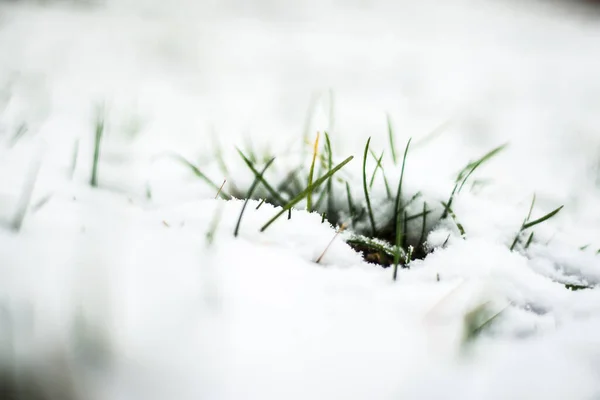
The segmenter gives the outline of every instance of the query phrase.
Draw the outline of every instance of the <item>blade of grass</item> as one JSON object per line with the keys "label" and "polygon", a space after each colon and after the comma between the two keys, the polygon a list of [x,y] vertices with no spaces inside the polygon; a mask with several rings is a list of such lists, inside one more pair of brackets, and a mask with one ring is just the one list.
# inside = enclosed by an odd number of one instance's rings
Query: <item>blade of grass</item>
{"label": "blade of grass", "polygon": [[451,124],[453,120],[447,120],[432,130],[419,140],[413,145],[413,149],[419,148],[419,147],[424,145],[436,138],[440,136]]}
{"label": "blade of grass", "polygon": [[[316,137],[313,147],[313,155],[311,164],[308,176],[308,188],[312,185],[315,164],[318,151],[318,147],[320,134],[318,131]],[[307,211],[312,212],[312,191],[309,191],[306,198],[307,200]]]}
{"label": "blade of grass", "polygon": [[93,188],[98,186],[98,167],[100,155],[101,147],[101,143],[104,132],[105,126],[104,117],[99,113],[97,117],[95,130],[94,149],[91,178],[90,180],[90,184]]}
{"label": "blade of grass", "polygon": [[214,240],[215,233],[217,229],[221,219],[223,210],[223,203],[219,202],[217,206],[217,211],[214,213],[213,218],[209,226],[209,229],[206,234],[206,244],[208,248],[213,244]]}
{"label": "blade of grass", "polygon": [[352,197],[348,181],[345,182],[347,198],[348,203],[348,207],[352,224],[352,228],[354,228],[356,213],[356,211]]}
{"label": "blade of grass", "polygon": [[336,232],[334,236],[328,244],[324,250],[318,258],[317,257],[316,263],[320,263],[322,259],[325,255],[327,251],[331,246],[340,233],[344,231],[346,227],[346,223],[342,224]]}
{"label": "blade of grass", "polygon": [[458,193],[460,193],[463,187],[469,178],[477,168],[487,161],[489,160],[506,148],[507,144],[502,145],[497,147],[492,150],[479,159],[473,162],[468,165],[468,171],[461,184],[458,189]]}
{"label": "blade of grass", "polygon": [[318,187],[342,168],[354,158],[353,156],[350,156],[343,161],[327,173],[312,183],[311,187],[305,188],[302,192],[292,199],[284,206],[280,212],[279,212],[264,225],[260,230],[262,232],[265,230],[283,214],[287,211],[291,212],[291,208],[296,204],[306,197],[307,193],[312,190]]}
{"label": "blade of grass", "polygon": [[225,178],[222,184],[217,192],[215,196],[215,199],[217,199],[222,191],[225,184],[226,184],[226,180]]}
{"label": "blade of grass", "polygon": [[376,162],[377,164],[375,169],[372,175],[371,180],[369,187],[371,188],[372,187],[375,176],[378,169],[381,169],[387,196],[388,200],[392,198],[392,196],[389,184],[382,163],[383,151],[379,158],[377,158],[376,154],[371,150],[370,149],[370,153]]}
{"label": "blade of grass", "polygon": [[265,166],[261,172],[259,176],[256,176],[247,194],[243,205],[234,231],[234,237],[238,237],[239,228],[241,223],[242,217],[248,202],[261,179],[265,172],[274,161],[276,158],[272,158]]}
{"label": "blade of grass", "polygon": [[16,211],[11,224],[11,228],[16,232],[19,232],[21,228],[27,212],[35,186],[37,178],[41,165],[41,157],[39,156],[33,159],[31,164],[18,201]]}
{"label": "blade of grass", "polygon": [[272,197],[280,204],[285,204],[286,200],[282,198],[280,194],[269,184],[254,166],[252,161],[247,157],[244,154],[240,149],[236,148],[237,151],[244,161],[248,167],[264,186]]}
{"label": "blade of grass", "polygon": [[386,116],[388,132],[389,145],[391,150],[392,156],[392,158],[394,165],[397,165],[397,159],[394,140],[394,135],[390,117],[389,112]]}
{"label": "blade of grass", "polygon": [[366,170],[366,165],[369,146],[371,138],[369,137],[366,144],[364,152],[362,173],[363,177],[363,187],[369,218],[371,226],[371,232],[372,236],[376,236],[376,227],[375,223],[372,209],[367,185]]}
{"label": "blade of grass", "polygon": [[534,236],[534,232],[532,231],[530,234],[525,246],[525,249],[528,249],[530,246],[533,240]]}
{"label": "blade of grass", "polygon": [[402,218],[401,201],[402,190],[403,180],[406,163],[407,156],[412,138],[410,138],[407,143],[404,153],[402,162],[401,173],[398,185],[395,204],[395,234],[396,232],[395,243],[396,249],[394,257],[394,267],[393,280],[395,281],[397,278],[397,272],[398,266],[400,259],[400,252],[401,244],[403,241],[403,231],[402,233],[403,225],[401,219]]}
{"label": "blade of grass", "polygon": [[449,210],[452,205],[455,195],[460,192],[462,188],[468,179],[475,170],[484,163],[489,160],[500,152],[505,148],[506,148],[507,144],[504,144],[495,148],[477,160],[469,163],[459,173],[456,179],[455,184],[452,191],[448,201],[445,203],[446,205],[441,217],[442,220],[448,216]]}
{"label": "blade of grass", "polygon": [[[176,160],[190,169],[195,175],[206,183],[213,188],[218,191],[221,185],[218,185],[205,175],[199,168],[182,156],[176,153],[167,152],[162,155]],[[232,197],[224,191],[221,191],[220,194],[221,197],[226,200],[230,200]]]}
{"label": "blade of grass", "polygon": [[424,240],[426,232],[426,227],[427,215],[429,210],[427,210],[427,203],[425,202],[423,203],[423,207],[422,218],[423,216],[422,223],[422,227],[418,245],[422,248],[423,251],[425,251]]}
{"label": "blade of grass", "polygon": [[379,169],[381,166],[382,159],[383,159],[384,152],[383,150],[378,158],[372,150],[370,152],[376,162],[376,166],[372,173],[371,178],[369,184],[369,188],[372,188],[376,174]]}
{"label": "blade of grass", "polygon": [[10,148],[14,147],[19,140],[27,133],[28,129],[27,124],[23,123],[21,123],[17,128],[14,134],[10,140],[8,146]]}
{"label": "blade of grass", "polygon": [[453,211],[448,205],[447,203],[443,202],[440,203],[448,210],[448,213],[451,217],[455,223],[461,235],[461,236],[465,236],[465,232],[464,228],[460,222],[458,221],[457,217]]}
{"label": "blade of grass", "polygon": [[69,171],[69,180],[73,179],[77,164],[78,157],[79,151],[79,139],[76,139],[74,145],[70,168]]}
{"label": "blade of grass", "polygon": [[524,228],[523,228],[526,223],[530,220],[533,210],[536,199],[536,197],[535,192],[533,196],[533,197],[527,217],[524,220],[510,248],[511,252],[514,249],[518,242],[522,232],[523,232]]}
{"label": "blade of grass", "polygon": [[[331,179],[327,181],[327,186],[326,190],[327,194],[327,215],[334,215],[334,209],[333,186],[333,182]],[[333,156],[331,142],[329,136],[327,132],[325,132],[325,146],[327,154],[327,162],[328,160],[327,170],[330,171],[333,166]]]}
{"label": "blade of grass", "polygon": [[553,217],[559,212],[561,211],[564,206],[565,205],[563,205],[543,216],[533,221],[527,223],[523,225],[523,229],[527,229],[539,224]]}

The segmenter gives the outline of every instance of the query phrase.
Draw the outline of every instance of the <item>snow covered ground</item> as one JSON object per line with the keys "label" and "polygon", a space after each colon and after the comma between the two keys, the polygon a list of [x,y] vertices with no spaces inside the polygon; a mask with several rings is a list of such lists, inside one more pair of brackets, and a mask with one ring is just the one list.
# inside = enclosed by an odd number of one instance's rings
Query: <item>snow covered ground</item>
{"label": "snow covered ground", "polygon": [[[256,1],[129,0],[17,2],[0,2],[0,332],[1,392],[14,375],[24,387],[41,386],[49,399],[143,399],[442,399],[600,399],[600,391],[600,197],[600,13],[594,7],[549,1],[482,0],[410,1]],[[407,192],[421,191],[431,204],[448,199],[457,172],[469,161],[506,142],[508,147],[474,174],[487,185],[459,195],[452,206],[467,234],[462,240],[448,224],[435,227],[428,237],[431,245],[449,244],[402,270],[394,283],[391,270],[367,263],[338,236],[319,264],[315,262],[337,233],[315,213],[296,211],[259,234],[259,230],[278,210],[250,202],[237,239],[232,236],[243,201],[214,200],[215,190],[163,154],[170,150],[193,160],[216,182],[228,181],[224,189],[247,188],[253,179],[233,146],[277,156],[271,175],[282,179],[301,154],[308,154],[316,131],[329,131],[337,162],[352,154],[356,158],[341,171],[356,199],[362,200],[361,157],[368,136],[377,155],[383,150],[391,183],[400,175],[389,154],[386,112],[393,123],[398,154],[413,137],[405,174]],[[535,228],[535,241],[527,251],[508,250],[536,193],[534,219],[564,204],[560,214]],[[99,165],[99,188],[89,188],[96,115],[101,108],[107,125]],[[465,315],[482,306],[499,315],[474,341],[466,341]],[[28,184],[40,168],[20,231],[11,230]],[[379,177],[371,195],[381,211],[385,189]],[[219,145],[229,171],[220,171],[215,155]],[[589,287],[572,292],[564,284]],[[431,131],[440,133],[424,144]]]}

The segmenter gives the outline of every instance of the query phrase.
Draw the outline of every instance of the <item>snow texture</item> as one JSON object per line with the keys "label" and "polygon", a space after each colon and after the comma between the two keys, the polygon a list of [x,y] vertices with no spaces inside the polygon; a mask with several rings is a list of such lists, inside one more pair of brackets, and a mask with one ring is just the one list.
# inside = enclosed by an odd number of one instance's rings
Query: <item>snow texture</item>
{"label": "snow texture", "polygon": [[[590,3],[498,0],[350,1],[247,2],[174,0],[33,1],[0,2],[0,341],[0,392],[16,385],[42,391],[47,399],[534,399],[600,399],[600,117],[600,46],[600,11]],[[329,132],[336,164],[351,154],[356,158],[336,176],[348,181],[355,203],[363,205],[362,154],[368,136],[377,155],[383,150],[386,175],[394,191],[401,171],[393,162],[387,136],[386,112],[393,124],[398,156],[413,136],[405,173],[404,198],[422,192],[409,211],[417,214],[425,202],[435,210],[427,226],[430,255],[402,270],[394,283],[391,270],[367,263],[321,215],[305,211],[305,201],[261,233],[260,228],[280,210],[270,204],[249,200],[236,238],[234,232],[244,200],[215,199],[216,191],[166,154],[183,154],[229,193],[244,193],[254,180],[234,147],[277,159],[266,175],[269,181],[284,181],[300,162],[308,168],[315,132]],[[462,238],[453,220],[438,221],[461,167],[505,142],[508,148],[480,168],[453,202],[453,212],[467,234]],[[536,193],[535,219],[564,204],[557,216],[537,227],[532,245],[509,250]],[[96,124],[100,114],[106,127],[100,155],[98,188],[89,187]],[[385,220],[392,205],[379,172],[371,193],[377,221]],[[468,316],[476,310],[497,316],[471,341]],[[335,208],[347,211],[345,184],[334,179]],[[420,220],[409,226],[411,241],[421,232]],[[24,204],[28,204],[19,230],[14,229]],[[228,171],[223,171],[216,156],[219,151]]]}

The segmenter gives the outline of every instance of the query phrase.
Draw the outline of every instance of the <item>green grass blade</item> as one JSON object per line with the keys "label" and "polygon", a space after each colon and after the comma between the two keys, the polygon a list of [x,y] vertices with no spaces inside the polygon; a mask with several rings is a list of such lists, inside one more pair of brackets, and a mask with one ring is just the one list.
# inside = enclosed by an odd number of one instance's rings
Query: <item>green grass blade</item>
{"label": "green grass blade", "polygon": [[258,180],[262,183],[272,197],[280,204],[285,204],[286,200],[282,198],[280,194],[267,182],[259,171],[257,171],[253,164],[253,162],[247,157],[244,154],[240,149],[236,148],[237,151],[244,161],[248,167],[253,173]]}
{"label": "green grass blade", "polygon": [[25,182],[21,191],[16,211],[11,223],[11,227],[15,232],[19,232],[21,228],[27,212],[35,186],[41,165],[41,156],[39,156],[34,158],[28,172]]}
{"label": "green grass blade", "polygon": [[382,163],[383,151],[379,158],[377,158],[376,154],[371,150],[370,149],[370,153],[376,162],[376,167],[372,175],[371,180],[369,187],[371,188],[372,187],[375,176],[378,169],[381,169],[384,181],[385,188],[386,190],[387,198],[391,200],[392,196],[389,184]]}
{"label": "green grass blade", "polygon": [[[199,168],[182,156],[176,153],[169,152],[164,155],[173,159],[179,162],[190,169],[195,175],[217,191],[219,192],[220,186],[214,182],[203,173],[201,171]],[[220,195],[223,199],[229,200],[233,197],[221,190]]]}
{"label": "green grass blade", "polygon": [[438,137],[445,132],[447,128],[452,124],[452,120],[447,120],[435,128],[420,139],[413,145],[413,149],[418,148],[430,142]]}
{"label": "green grass blade", "polygon": [[371,138],[369,137],[366,144],[364,152],[363,163],[363,170],[362,168],[363,176],[363,188],[365,196],[369,218],[371,225],[371,232],[372,236],[376,236],[376,228],[372,209],[369,194],[367,185],[366,170],[366,165],[369,147],[370,142]]}
{"label": "green grass blade", "polygon": [[206,246],[209,247],[213,244],[215,235],[221,219],[223,211],[223,207],[224,203],[220,202],[218,203],[216,212],[214,214],[205,237],[206,237]]}
{"label": "green grass blade", "polygon": [[[507,144],[503,144],[503,145],[496,147],[476,161],[470,163],[467,167],[466,171],[467,171],[466,175],[463,180],[458,190],[458,194],[460,192],[470,176],[472,175],[477,168],[483,164],[488,161],[502,151],[507,147]],[[462,172],[463,174],[465,170],[463,170]]]}
{"label": "green grass blade", "polygon": [[449,210],[452,205],[455,195],[460,192],[466,183],[469,177],[474,173],[476,169],[484,163],[492,158],[506,148],[508,144],[504,144],[493,149],[477,160],[471,162],[460,171],[457,177],[455,185],[447,202],[441,217],[443,219],[447,217],[449,213]]}
{"label": "green grass blade", "polygon": [[422,223],[422,227],[418,245],[425,251],[424,241],[425,239],[426,229],[427,215],[430,211],[431,210],[427,210],[427,204],[425,201],[423,204],[422,218],[423,216]]}
{"label": "green grass blade", "polygon": [[565,205],[563,205],[554,210],[547,214],[533,221],[527,223],[523,225],[523,230],[530,228],[543,222],[551,218],[561,211],[564,206]]}
{"label": "green grass blade", "polygon": [[242,217],[248,202],[261,179],[265,172],[274,161],[276,158],[272,158],[265,166],[261,172],[259,176],[255,177],[255,178],[247,194],[238,219],[234,232],[234,237],[238,237],[239,228],[241,223]]}
{"label": "green grass blade", "polygon": [[352,228],[354,228],[355,221],[356,215],[356,211],[348,182],[345,182],[347,198],[349,212],[352,223]]}
{"label": "green grass blade", "polygon": [[313,190],[318,187],[342,168],[354,158],[353,156],[350,156],[343,161],[327,173],[312,183],[311,187],[305,188],[302,192],[292,199],[284,206],[280,212],[279,212],[263,226],[260,230],[262,232],[265,230],[283,214],[287,211],[291,212],[291,208],[296,204],[306,197],[307,193]]}
{"label": "green grass blade", "polygon": [[386,116],[388,132],[388,136],[390,149],[391,150],[392,158],[394,165],[397,165],[397,159],[394,140],[394,135],[390,117],[389,112]]}
{"label": "green grass blade", "polygon": [[[327,215],[334,215],[334,209],[333,186],[333,182],[331,179],[327,181],[327,189],[326,187],[327,195]],[[325,146],[327,154],[327,162],[328,160],[327,170],[330,171],[333,167],[333,156],[331,142],[329,136],[327,132],[325,132]]]}
{"label": "green grass blade", "polygon": [[525,246],[525,249],[528,249],[530,246],[533,240],[534,236],[534,232],[532,231],[530,234]]}
{"label": "green grass blade", "polygon": [[[308,179],[308,186],[309,188],[312,184],[315,164],[318,151],[319,138],[319,134],[317,131],[317,136],[313,146],[313,155],[311,165],[309,170]],[[306,198],[307,200],[307,209],[310,213],[312,210],[312,191],[309,191]]]}
{"label": "green grass blade", "polygon": [[457,217],[453,211],[448,205],[448,204],[444,202],[440,203],[447,209],[449,214],[455,223],[461,235],[461,236],[465,236],[465,232],[464,228],[460,222],[458,221]]}
{"label": "green grass blade", "polygon": [[528,222],[531,218],[533,210],[536,200],[536,194],[534,193],[533,197],[528,214],[525,220],[524,224]]}
{"label": "green grass blade", "polygon": [[412,138],[410,138],[407,143],[404,153],[402,162],[401,173],[398,185],[394,210],[395,214],[395,234],[396,232],[395,242],[396,250],[394,258],[394,267],[393,280],[395,281],[397,278],[397,272],[398,266],[400,259],[400,250],[403,239],[404,232],[402,232],[403,226],[401,219],[402,217],[401,200],[403,180],[406,163],[407,156]]}
{"label": "green grass blade", "polygon": [[101,147],[101,143],[104,132],[105,125],[103,116],[98,115],[96,123],[95,132],[94,147],[94,151],[92,165],[92,171],[91,175],[90,184],[93,188],[98,186],[98,167],[100,155]]}
{"label": "green grass blade", "polygon": [[369,184],[369,188],[372,188],[377,171],[381,168],[381,163],[383,158],[384,152],[383,150],[378,158],[372,150],[370,152],[376,162],[376,166],[371,176]]}
{"label": "green grass blade", "polygon": [[74,145],[69,172],[69,179],[72,180],[74,176],[77,164],[79,151],[79,139],[76,139]]}

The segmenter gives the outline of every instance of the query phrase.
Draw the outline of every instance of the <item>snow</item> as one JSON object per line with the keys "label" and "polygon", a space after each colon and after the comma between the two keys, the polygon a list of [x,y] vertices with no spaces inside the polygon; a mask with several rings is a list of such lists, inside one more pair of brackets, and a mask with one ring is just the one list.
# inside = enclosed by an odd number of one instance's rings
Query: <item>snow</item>
{"label": "snow", "polygon": [[[0,380],[15,371],[23,386],[41,385],[49,398],[392,399],[464,398],[469,399],[588,399],[600,397],[600,268],[599,113],[600,32],[597,9],[554,2],[493,0],[339,2],[306,0],[287,5],[264,0],[251,7],[241,0],[217,2],[120,0],[33,2],[22,0],[0,4],[0,321]],[[317,213],[304,212],[305,201],[261,233],[260,229],[280,209],[249,200],[236,238],[233,233],[244,201],[215,199],[216,191],[165,154],[171,150],[188,158],[228,192],[245,191],[254,179],[233,147],[277,157],[266,176],[269,181],[284,180],[301,161],[308,167],[314,134],[328,130],[337,164],[351,154],[356,158],[336,175],[348,181],[355,203],[363,203],[362,154],[368,136],[376,155],[383,150],[386,175],[394,192],[401,172],[392,162],[387,139],[386,112],[391,116],[399,155],[412,135],[403,189],[406,199],[421,191],[409,213],[420,213],[424,200],[434,211],[428,225],[427,242],[433,253],[401,270],[394,283],[391,270],[367,263],[342,240],[351,233],[340,233]],[[472,179],[486,180],[486,185],[468,186],[453,200],[453,210],[467,234],[464,239],[450,219],[437,224],[460,168],[504,142],[509,147],[477,170]],[[534,228],[536,238],[528,249],[509,250],[536,193],[533,220],[564,204],[559,215]],[[100,188],[89,187],[95,120],[103,108],[106,126],[99,168]],[[32,168],[41,166],[20,232],[10,230]],[[480,309],[498,315],[474,341],[467,341],[466,315]],[[392,207],[379,173],[370,195],[378,222]],[[333,181],[337,209],[346,210],[345,184]],[[410,241],[421,235],[420,220],[409,226]],[[215,156],[219,147],[228,170],[221,171]],[[439,135],[425,143],[428,133],[443,125]],[[312,98],[315,105],[312,119],[305,117]],[[28,128],[20,139],[12,139],[21,126]],[[592,287],[571,291],[564,284]]]}

